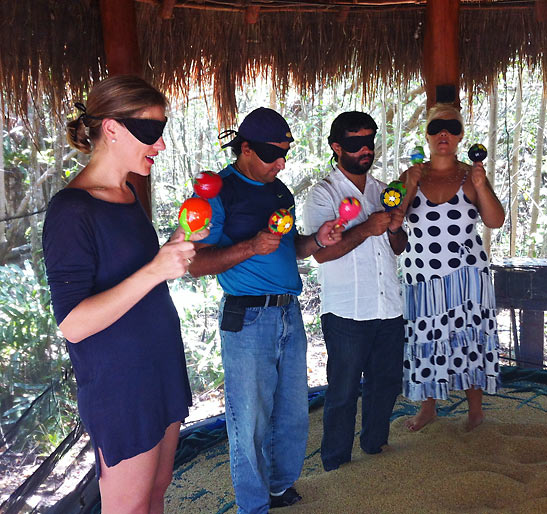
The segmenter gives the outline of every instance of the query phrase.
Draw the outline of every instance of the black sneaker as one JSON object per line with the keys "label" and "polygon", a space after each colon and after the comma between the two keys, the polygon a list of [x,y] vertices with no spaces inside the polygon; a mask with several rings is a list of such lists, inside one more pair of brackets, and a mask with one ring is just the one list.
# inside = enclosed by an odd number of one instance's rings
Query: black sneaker
{"label": "black sneaker", "polygon": [[290,506],[296,503],[302,499],[302,498],[297,492],[294,487],[289,487],[282,495],[278,496],[274,496],[270,494],[270,508],[277,508]]}

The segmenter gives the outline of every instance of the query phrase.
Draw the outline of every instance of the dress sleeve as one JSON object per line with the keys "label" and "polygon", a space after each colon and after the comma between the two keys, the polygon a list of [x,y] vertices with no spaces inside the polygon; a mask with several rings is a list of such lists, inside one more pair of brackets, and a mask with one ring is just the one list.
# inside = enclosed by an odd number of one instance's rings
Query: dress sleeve
{"label": "dress sleeve", "polygon": [[309,235],[315,233],[325,221],[333,220],[338,217],[337,206],[334,205],[332,197],[324,187],[316,186],[309,193],[305,202],[303,212],[304,235]]}
{"label": "dress sleeve", "polygon": [[52,200],[47,211],[43,232],[43,240],[44,258],[51,294],[52,305],[57,323],[61,324],[67,315],[84,299],[94,294],[94,286],[97,267],[97,246],[90,209],[86,205],[77,195],[72,195],[66,190]]}

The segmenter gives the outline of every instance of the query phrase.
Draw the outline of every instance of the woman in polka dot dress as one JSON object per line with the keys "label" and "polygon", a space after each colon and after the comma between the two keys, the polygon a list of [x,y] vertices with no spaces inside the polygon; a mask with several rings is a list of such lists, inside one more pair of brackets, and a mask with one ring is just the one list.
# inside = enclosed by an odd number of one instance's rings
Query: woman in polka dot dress
{"label": "woman in polka dot dress", "polygon": [[422,401],[420,412],[406,422],[407,429],[417,431],[436,418],[436,399],[447,399],[450,390],[465,390],[469,407],[467,429],[473,429],[483,421],[482,392],[495,393],[498,386],[498,341],[495,314],[495,297],[489,269],[489,260],[476,229],[479,216],[487,227],[496,228],[502,226],[505,217],[503,209],[486,177],[482,163],[475,163],[472,167],[457,160],[456,152],[463,135],[463,120],[459,111],[451,104],[436,104],[428,113],[426,138],[430,149],[431,161],[410,167],[401,177],[408,189],[403,206],[406,211],[409,241],[402,259],[405,282],[405,317],[407,321],[404,366],[404,395],[411,400]]}

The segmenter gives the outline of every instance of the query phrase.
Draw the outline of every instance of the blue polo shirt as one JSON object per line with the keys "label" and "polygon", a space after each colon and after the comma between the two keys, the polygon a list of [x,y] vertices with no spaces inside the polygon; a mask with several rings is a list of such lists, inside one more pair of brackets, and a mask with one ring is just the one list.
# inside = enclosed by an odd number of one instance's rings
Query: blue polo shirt
{"label": "blue polo shirt", "polygon": [[[281,208],[288,209],[294,217],[294,197],[287,187],[279,180],[266,184],[248,179],[231,165],[219,172],[224,184],[219,195],[209,201],[213,211],[209,236],[200,242],[221,247],[226,247],[254,237],[260,230],[267,229],[269,219],[272,213]],[[276,251],[267,255],[256,255],[218,275],[219,282],[226,293],[232,295],[300,294],[303,286],[298,272],[294,239],[297,233],[294,225],[290,232],[282,236],[280,244]]]}

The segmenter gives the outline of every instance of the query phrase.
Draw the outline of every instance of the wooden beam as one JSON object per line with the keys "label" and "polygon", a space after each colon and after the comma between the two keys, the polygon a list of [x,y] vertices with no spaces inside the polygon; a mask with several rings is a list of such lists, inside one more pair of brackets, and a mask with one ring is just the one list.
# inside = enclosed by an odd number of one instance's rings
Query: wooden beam
{"label": "wooden beam", "polygon": [[260,6],[252,5],[246,7],[245,14],[245,19],[246,23],[251,24],[255,24],[258,22],[260,10]]}
{"label": "wooden beam", "polygon": [[163,19],[171,19],[173,15],[173,11],[175,4],[175,0],[162,0],[161,10],[160,17]]}
{"label": "wooden beam", "polygon": [[454,85],[456,93],[455,105],[460,106],[459,97],[459,20],[460,0],[427,0],[426,11],[423,59],[423,74],[426,88],[428,108],[436,103],[436,87],[442,85]]}
{"label": "wooden beam", "polygon": [[[134,0],[100,0],[100,5],[104,45],[109,76],[124,74],[142,75],[142,68],[137,36],[135,5]],[[131,173],[128,178],[135,188],[140,201],[149,217],[151,217],[151,197],[150,178]]]}
{"label": "wooden beam", "polygon": [[538,21],[543,23],[547,21],[547,0],[536,0],[536,14]]}

